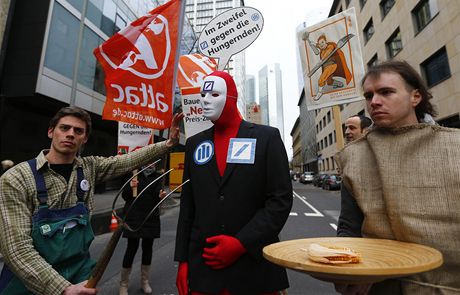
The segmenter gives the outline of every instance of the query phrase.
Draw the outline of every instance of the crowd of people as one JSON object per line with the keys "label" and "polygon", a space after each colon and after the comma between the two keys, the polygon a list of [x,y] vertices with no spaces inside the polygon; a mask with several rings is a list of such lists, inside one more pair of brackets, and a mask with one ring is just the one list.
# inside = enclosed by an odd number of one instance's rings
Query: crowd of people
{"label": "crowd of people", "polygon": [[[444,265],[432,271],[372,284],[346,284],[332,281],[338,293],[348,294],[460,294],[460,259],[458,255],[460,242],[460,161],[460,131],[436,125],[433,119],[437,114],[431,102],[432,97],[419,74],[405,61],[388,61],[369,68],[361,83],[369,117],[358,115],[348,118],[345,123],[347,144],[336,156],[342,178],[341,209],[337,232],[338,237],[379,238],[428,245],[441,251],[444,257]],[[278,129],[244,121],[237,108],[238,93],[234,80],[228,73],[216,71],[205,78],[201,90],[204,116],[213,122],[213,127],[189,138],[186,143],[184,179],[191,179],[183,188],[176,237],[174,260],[179,263],[176,282],[179,295],[279,294],[289,287],[286,269],[263,259],[262,247],[279,241],[278,236],[288,218],[293,201],[287,156]],[[97,294],[97,289],[84,287],[95,262],[89,258],[88,249],[93,237],[90,222],[95,184],[147,165],[178,142],[181,113],[173,117],[168,140],[147,146],[129,154],[110,157],[80,157],[79,152],[91,133],[91,120],[87,112],[76,107],[64,107],[51,119],[48,132],[51,142],[50,149],[41,151],[36,158],[14,165],[2,162],[2,176],[0,180],[0,249],[6,263],[0,277],[0,294]],[[124,236],[128,241],[121,272],[120,295],[127,295],[129,278],[138,247],[142,242],[141,287],[146,295],[152,292],[149,280],[153,240],[160,237],[160,219],[157,211],[144,225],[142,217],[165,196],[162,185],[158,183],[150,188],[126,221],[131,226],[144,226],[137,232],[124,231]],[[136,199],[131,188],[143,189],[159,175],[155,169],[147,169],[122,192],[127,207]]]}

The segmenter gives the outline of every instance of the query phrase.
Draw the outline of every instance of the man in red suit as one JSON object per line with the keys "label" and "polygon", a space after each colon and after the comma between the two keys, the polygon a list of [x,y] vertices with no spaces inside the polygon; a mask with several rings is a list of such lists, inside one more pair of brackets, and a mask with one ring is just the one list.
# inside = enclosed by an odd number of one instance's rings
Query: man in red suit
{"label": "man in red suit", "polygon": [[279,241],[278,235],[286,221],[292,206],[292,185],[290,180],[287,156],[279,132],[276,128],[249,123],[243,120],[237,108],[237,90],[232,78],[228,73],[216,71],[205,78],[201,89],[204,116],[213,121],[213,127],[187,139],[184,178],[192,180],[183,188],[176,240],[175,259],[180,263],[176,282],[180,295],[227,294],[239,295],[248,294],[274,294],[288,287],[286,270],[269,262],[262,257],[262,247]]}

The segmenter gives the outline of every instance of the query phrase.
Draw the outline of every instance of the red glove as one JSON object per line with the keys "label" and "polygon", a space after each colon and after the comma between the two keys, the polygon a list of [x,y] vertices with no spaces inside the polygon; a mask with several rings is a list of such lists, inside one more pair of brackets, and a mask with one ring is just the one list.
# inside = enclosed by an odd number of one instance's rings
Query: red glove
{"label": "red glove", "polygon": [[186,262],[180,262],[179,265],[176,280],[176,284],[179,294],[180,295],[187,295],[189,294],[188,281],[188,263]]}
{"label": "red glove", "polygon": [[231,265],[242,255],[246,252],[246,250],[239,240],[233,237],[225,235],[218,235],[206,239],[206,242],[210,244],[216,244],[212,247],[208,248],[204,248],[204,252],[202,256],[205,260],[205,263],[209,266],[214,269],[221,269],[227,267]]}

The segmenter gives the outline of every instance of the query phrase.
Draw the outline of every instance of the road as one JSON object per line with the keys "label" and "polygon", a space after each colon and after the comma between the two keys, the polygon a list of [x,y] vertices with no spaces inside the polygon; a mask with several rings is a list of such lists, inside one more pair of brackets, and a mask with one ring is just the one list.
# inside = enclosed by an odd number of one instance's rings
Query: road
{"label": "road", "polygon": [[[334,236],[340,208],[340,199],[338,191],[325,191],[310,185],[301,184],[293,181],[294,189],[294,203],[288,220],[280,236],[281,240],[287,240],[311,237]],[[165,211],[161,217],[162,227],[161,239],[155,239],[152,265],[151,282],[154,295],[168,295],[177,294],[175,283],[177,268],[177,263],[173,262],[175,232],[179,208],[175,207]],[[299,295],[312,294],[316,295],[337,294],[331,284],[317,280],[305,274],[288,270],[289,281],[291,286],[287,292],[291,295]],[[116,249],[113,257],[98,287],[100,291],[99,294],[118,294],[119,273],[126,243],[126,239],[121,239]],[[140,288],[140,248],[133,266],[129,290],[129,295],[143,294]],[[104,234],[96,237],[91,248],[92,257],[98,257],[110,238],[111,234]]]}

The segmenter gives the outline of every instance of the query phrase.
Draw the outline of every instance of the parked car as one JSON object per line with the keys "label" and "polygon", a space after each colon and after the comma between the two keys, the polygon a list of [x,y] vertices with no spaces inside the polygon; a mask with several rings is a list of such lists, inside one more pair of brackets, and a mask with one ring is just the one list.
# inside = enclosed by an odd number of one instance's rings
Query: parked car
{"label": "parked car", "polygon": [[322,185],[323,179],[328,175],[326,174],[320,174],[315,176],[313,181],[313,185],[318,187],[322,187]]}
{"label": "parked car", "polygon": [[333,190],[340,189],[341,187],[341,176],[335,175],[327,175],[324,179],[322,183],[322,188],[328,190]]}
{"label": "parked car", "polygon": [[312,183],[314,178],[314,172],[305,172],[300,175],[299,182],[306,184],[308,183]]}

